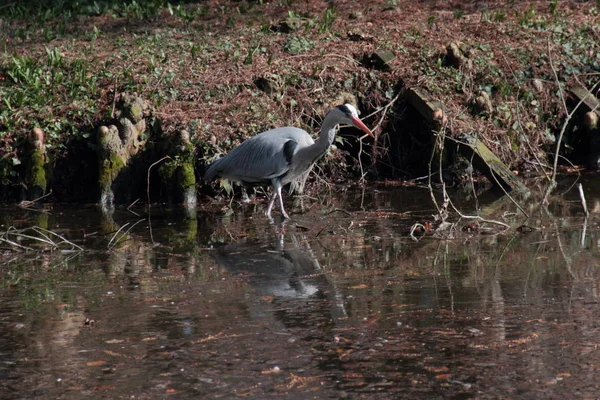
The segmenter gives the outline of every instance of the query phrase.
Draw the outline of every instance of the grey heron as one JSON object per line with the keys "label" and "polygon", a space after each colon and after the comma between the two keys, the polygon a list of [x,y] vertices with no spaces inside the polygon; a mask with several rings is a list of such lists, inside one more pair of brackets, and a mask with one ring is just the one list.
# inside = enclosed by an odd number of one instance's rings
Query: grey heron
{"label": "grey heron", "polygon": [[208,168],[204,176],[204,181],[209,181],[217,177],[248,184],[272,184],[273,190],[265,215],[271,219],[271,213],[275,200],[279,198],[279,205],[283,218],[290,219],[284,208],[281,190],[284,185],[294,182],[305,174],[309,173],[315,162],[323,156],[334,141],[338,124],[348,124],[360,129],[369,135],[373,137],[372,133],[359,118],[356,108],[350,104],[343,104],[330,110],[323,121],[319,138],[315,141],[306,131],[295,127],[282,127],[263,132],[248,139],[232,150],[225,156],[213,162]]}

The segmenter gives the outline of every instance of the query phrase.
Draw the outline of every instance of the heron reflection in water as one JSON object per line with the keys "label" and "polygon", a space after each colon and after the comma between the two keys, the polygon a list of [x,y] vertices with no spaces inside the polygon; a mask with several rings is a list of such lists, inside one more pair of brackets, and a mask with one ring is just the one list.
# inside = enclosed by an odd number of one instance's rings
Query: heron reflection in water
{"label": "heron reflection in water", "polygon": [[[237,242],[218,247],[211,253],[214,259],[230,273],[247,277],[257,297],[270,296],[278,300],[288,302],[296,300],[326,300],[315,302],[327,306],[331,309],[328,313],[333,320],[345,317],[346,313],[342,296],[333,283],[328,280],[319,262],[306,239],[293,234],[290,235],[291,242],[285,243],[284,233],[276,233],[275,249],[260,243],[252,242]],[[306,302],[301,302],[300,306],[305,308]]]}

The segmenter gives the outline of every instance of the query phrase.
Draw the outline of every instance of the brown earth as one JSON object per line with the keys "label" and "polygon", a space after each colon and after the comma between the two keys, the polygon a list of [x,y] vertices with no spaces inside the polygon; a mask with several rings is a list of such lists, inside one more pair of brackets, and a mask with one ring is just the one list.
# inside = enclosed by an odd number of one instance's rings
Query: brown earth
{"label": "brown earth", "polygon": [[[409,156],[423,139],[423,127],[403,123],[415,112],[399,97],[393,107],[386,107],[406,87],[420,87],[442,104],[453,136],[477,135],[512,168],[545,161],[566,114],[557,86],[577,81],[594,90],[600,71],[600,18],[598,1],[426,1],[384,0],[364,2],[307,0],[278,2],[210,1],[181,5],[172,15],[166,8],[150,19],[107,16],[79,17],[51,41],[43,40],[44,26],[30,26],[25,21],[4,20],[5,34],[0,34],[5,50],[0,71],[8,70],[10,53],[42,60],[49,48],[59,48],[64,60],[88,62],[87,78],[98,78],[91,118],[79,121],[80,131],[89,131],[109,118],[120,93],[133,92],[151,101],[166,133],[188,128],[201,158],[212,159],[253,134],[276,126],[295,125],[315,131],[326,111],[347,93],[355,95],[367,124],[375,129],[378,146],[370,152],[380,160],[378,171],[387,177],[386,165],[402,170],[406,166],[383,156],[389,151],[414,163]],[[86,106],[85,101],[62,99],[43,110],[24,106],[18,118],[10,124],[12,130],[0,132],[4,157],[14,154],[18,136],[68,114],[78,124],[75,110]],[[393,58],[382,67],[367,65],[365,55],[389,50]],[[455,66],[447,56],[447,46],[453,42],[464,58]],[[267,94],[256,85],[259,78],[272,79],[274,88]],[[490,109],[477,109],[482,91],[488,92]],[[11,78],[2,72],[0,90],[10,92]],[[14,33],[25,25],[31,34],[21,39]],[[419,156],[425,164],[427,155],[421,146]],[[99,33],[91,44],[90,36],[95,28]],[[59,135],[58,142],[74,138]],[[182,18],[183,10],[195,17]],[[283,33],[290,25],[297,30]]]}

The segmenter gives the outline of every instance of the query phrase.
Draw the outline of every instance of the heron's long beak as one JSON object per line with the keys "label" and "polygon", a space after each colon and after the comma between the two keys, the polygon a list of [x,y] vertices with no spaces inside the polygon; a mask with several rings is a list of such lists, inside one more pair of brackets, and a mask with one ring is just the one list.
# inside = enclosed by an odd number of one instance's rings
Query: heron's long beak
{"label": "heron's long beak", "polygon": [[373,133],[369,130],[369,129],[359,118],[353,117],[351,119],[354,126],[360,129],[372,137],[374,137]]}

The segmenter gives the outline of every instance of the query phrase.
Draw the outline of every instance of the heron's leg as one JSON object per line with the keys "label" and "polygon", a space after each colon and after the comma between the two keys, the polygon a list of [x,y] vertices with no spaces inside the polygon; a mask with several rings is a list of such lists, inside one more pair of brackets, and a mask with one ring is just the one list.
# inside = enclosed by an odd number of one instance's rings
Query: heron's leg
{"label": "heron's leg", "polygon": [[265,214],[268,218],[273,218],[271,217],[271,213],[276,197],[277,199],[278,194],[277,190],[275,188],[275,181],[273,181],[273,192],[269,201],[269,204]]}
{"label": "heron's leg", "polygon": [[281,212],[284,218],[289,219],[290,219],[284,208],[283,200],[281,190],[282,192],[282,186],[280,181],[279,180],[275,180],[274,184],[274,188],[276,192],[276,196],[275,194],[274,196],[279,198],[279,204]]}

